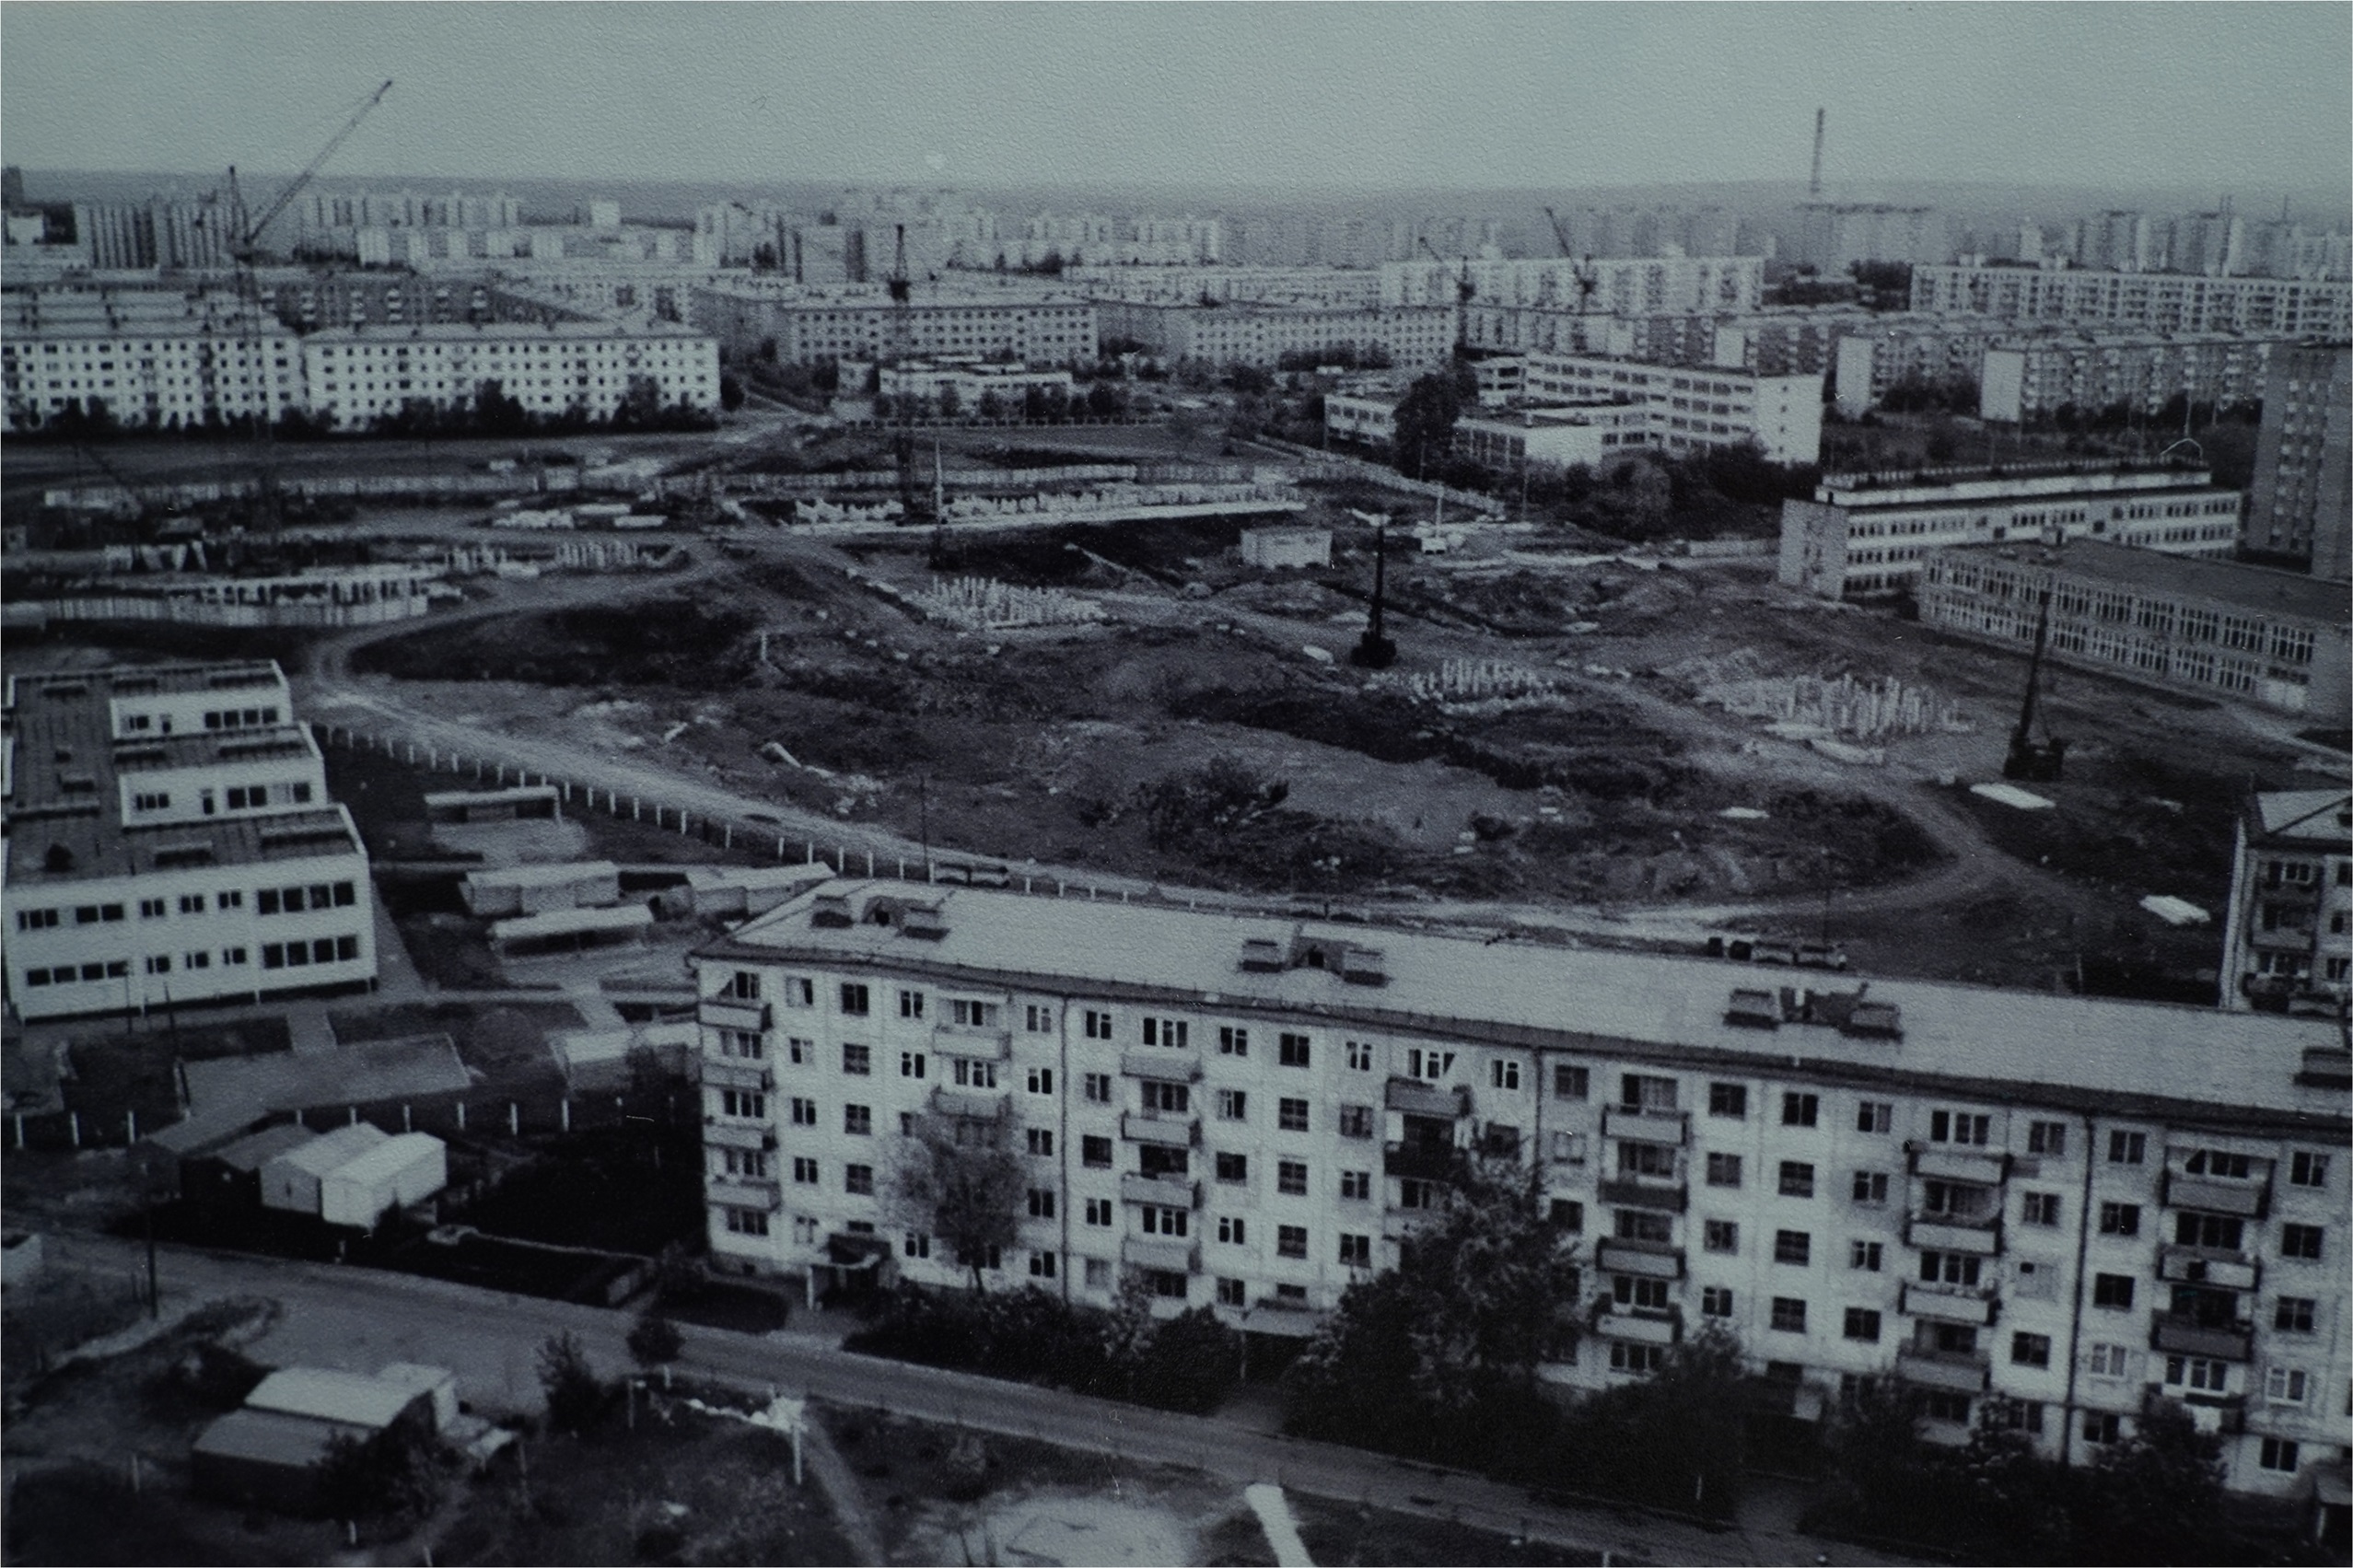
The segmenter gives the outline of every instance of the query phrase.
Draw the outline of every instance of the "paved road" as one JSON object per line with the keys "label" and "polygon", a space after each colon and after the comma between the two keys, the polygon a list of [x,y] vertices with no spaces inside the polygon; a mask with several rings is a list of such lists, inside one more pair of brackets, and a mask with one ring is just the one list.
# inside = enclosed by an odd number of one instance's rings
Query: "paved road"
{"label": "paved road", "polygon": [[[1143,1461],[1186,1465],[1241,1484],[1264,1481],[1346,1504],[1373,1503],[1625,1558],[1695,1564],[1812,1562],[1822,1552],[1841,1564],[1886,1560],[1796,1534],[1709,1530],[1634,1514],[1544,1506],[1480,1477],[1435,1469],[1332,1445],[1298,1441],[1231,1420],[1182,1415],[842,1353],[832,1332],[790,1330],[760,1337],[688,1326],[681,1369],[760,1391],[791,1391]],[[280,1304],[281,1316],[248,1352],[264,1362],[309,1364],[368,1372],[391,1360],[414,1360],[453,1367],[465,1398],[484,1408],[533,1409],[539,1402],[533,1359],[537,1345],[558,1330],[577,1333],[596,1365],[625,1368],[626,1314],[392,1274],[165,1248],[160,1273],[167,1312],[227,1296],[265,1297]],[[84,1235],[52,1235],[52,1263],[122,1274],[143,1265],[137,1245]]]}

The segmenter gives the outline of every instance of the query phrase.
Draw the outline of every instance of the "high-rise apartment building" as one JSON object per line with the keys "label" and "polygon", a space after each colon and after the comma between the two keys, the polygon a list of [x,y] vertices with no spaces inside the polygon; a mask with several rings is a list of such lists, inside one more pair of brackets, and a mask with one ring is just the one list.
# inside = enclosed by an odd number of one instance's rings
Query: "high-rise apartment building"
{"label": "high-rise apartment building", "polygon": [[2353,336],[2353,281],[2296,278],[2213,277],[2161,273],[2126,273],[1973,263],[1914,267],[1910,304],[1913,310],[2135,326],[2170,331],[2232,331],[2266,336]]}
{"label": "high-rise apartment building", "polygon": [[2232,882],[2225,927],[2221,1003],[2232,1010],[2312,1008],[2333,1015],[2353,993],[2353,796],[2337,789],[2254,793],[2236,823]]}
{"label": "high-rise apartment building", "polygon": [[[2347,1332],[2343,1249],[2353,1243],[2347,1051],[2331,1022],[1895,981],[1844,991],[1774,986],[1722,963],[1518,946],[1357,925],[837,880],[754,920],[697,954],[710,1249],[717,1265],[759,1273],[958,1286],[969,1273],[1105,1306],[1132,1279],[1166,1312],[1203,1307],[1249,1334],[1308,1334],[1351,1285],[1391,1267],[1470,1153],[1523,1165],[1560,1223],[1586,1238],[1592,1330],[1545,1376],[1587,1390],[1638,1376],[1703,1323],[1725,1325],[1806,1418],[1862,1380],[1893,1377],[1921,1391],[1930,1434],[1958,1444],[1988,1398],[2009,1399],[2039,1452],[2085,1465],[2168,1402],[2219,1434],[2232,1488],[2289,1497],[2344,1459]],[[1029,1176],[1012,1245],[960,1260],[891,1181],[903,1140],[926,1129],[1011,1152]]]}
{"label": "high-rise apartment building", "polygon": [[2342,582],[2353,577],[2353,494],[2348,494],[2348,469],[2353,467],[2353,344],[2340,342],[2283,345],[2271,356],[2244,538],[2247,549],[2264,557],[2304,562],[2314,575]]}
{"label": "high-rise apartment building", "polygon": [[1800,207],[1803,229],[1801,258],[1823,274],[1844,273],[1857,262],[1940,263],[1951,254],[1944,218],[1934,208],[1875,203],[1807,203]]}

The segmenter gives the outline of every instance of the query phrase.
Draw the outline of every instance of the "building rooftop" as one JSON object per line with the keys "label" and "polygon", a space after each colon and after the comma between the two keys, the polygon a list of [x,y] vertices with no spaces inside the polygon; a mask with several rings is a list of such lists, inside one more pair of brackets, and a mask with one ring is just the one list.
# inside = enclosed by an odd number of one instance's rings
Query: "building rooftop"
{"label": "building rooftop", "polygon": [[277,864],[362,854],[361,842],[345,809],[341,805],[239,818],[127,828],[115,825],[116,797],[111,793],[96,802],[83,790],[80,802],[63,802],[10,813],[6,879],[23,888],[52,884],[62,889],[94,880],[201,867]]}
{"label": "building rooftop", "polygon": [[615,338],[653,339],[685,342],[711,340],[709,334],[680,323],[634,317],[564,321],[507,321],[386,324],[328,328],[309,333],[304,340],[306,345],[413,342],[465,343],[511,341],[597,342]]}
{"label": "building rooftop", "polygon": [[[186,1062],[182,1071],[191,1104],[202,1111],[226,1106],[248,1109],[251,1115],[385,1101],[466,1090],[472,1081],[448,1034],[432,1034],[397,1040],[366,1041],[320,1052],[289,1052]],[[359,1142],[344,1152],[344,1158],[385,1136],[379,1131],[372,1139],[345,1127]]]}
{"label": "building rooftop", "polygon": [[[1833,1011],[1855,1023],[1875,1014],[1871,1030],[1795,1022],[1766,1029],[1727,1021],[1732,991],[1765,983],[1755,970],[1707,960],[1555,948],[1280,916],[1208,913],[989,890],[928,889],[917,899],[901,884],[836,880],[747,923],[701,957],[924,973],[982,989],[1032,987],[1092,997],[1383,1028],[1439,1039],[1609,1051],[1697,1070],[1715,1065],[1833,1082],[1905,1084],[2002,1100],[2031,1087],[2036,1103],[2079,1106],[2088,1113],[2150,1115],[2344,1130],[2348,1109],[2344,1093],[2298,1082],[2308,1051],[2342,1049],[2335,1022],[1908,981],[1869,981],[1867,1007],[1850,992],[1831,994]],[[1310,948],[1322,968],[1299,963]]]}
{"label": "building rooftop", "polygon": [[[324,1133],[310,1142],[297,1144],[265,1161],[265,1165],[284,1164],[312,1177],[322,1177],[371,1148],[388,1141],[390,1136],[373,1125],[363,1121],[351,1123]],[[192,1100],[195,1098],[194,1074],[190,1074]]]}
{"label": "building rooftop", "polygon": [[1986,467],[1954,467],[1824,473],[1818,482],[1815,499],[1845,505],[1895,505],[1983,494],[2054,494],[2129,490],[2137,494],[2151,490],[2212,490],[2209,470],[2175,464],[2091,463],[2080,461],[2052,461]]}
{"label": "building rooftop", "polygon": [[247,1407],[234,1411],[215,1421],[194,1441],[193,1449],[196,1454],[275,1465],[291,1469],[309,1469],[325,1458],[332,1440],[338,1434],[365,1439],[373,1430],[361,1424],[312,1418]]}
{"label": "building rooftop", "polygon": [[425,1391],[372,1376],[323,1368],[288,1367],[271,1373],[248,1395],[244,1409],[379,1430],[393,1423]]}
{"label": "building rooftop", "polygon": [[362,1151],[323,1175],[342,1180],[371,1182],[400,1172],[445,1147],[442,1141],[427,1133],[411,1132],[385,1139]]}
{"label": "building rooftop", "polygon": [[2248,803],[2249,841],[2266,841],[2335,850],[2338,853],[2353,854],[2353,793],[2326,789],[2256,793]]}
{"label": "building rooftop", "polygon": [[321,1135],[293,1121],[263,1129],[215,1150],[212,1156],[222,1164],[242,1172],[254,1172],[278,1156],[304,1145]]}
{"label": "building rooftop", "polygon": [[2348,618],[2344,586],[2296,573],[2215,559],[2176,555],[2095,540],[2077,539],[2059,545],[1984,543],[1946,547],[1942,553],[1959,559],[2002,558],[2129,587],[2210,600],[2234,608],[2343,626]]}

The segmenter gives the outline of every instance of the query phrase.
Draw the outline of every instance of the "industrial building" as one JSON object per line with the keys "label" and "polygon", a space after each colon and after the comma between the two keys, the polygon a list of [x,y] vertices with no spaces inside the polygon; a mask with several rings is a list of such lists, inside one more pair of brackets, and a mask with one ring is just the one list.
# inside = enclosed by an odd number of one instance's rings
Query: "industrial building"
{"label": "industrial building", "polygon": [[1425,370],[1443,363],[1453,347],[1456,328],[1452,310],[1429,307],[1356,308],[1241,302],[1207,304],[1098,301],[1095,307],[1104,338],[1139,342],[1149,354],[1163,360],[1276,368],[1286,355],[1381,353],[1396,367],[1408,371]]}
{"label": "industrial building", "polygon": [[2112,536],[2050,546],[1976,544],[1932,549],[1922,565],[1917,597],[1922,623],[2021,647],[2033,645],[2045,596],[2049,602],[2049,651],[2060,661],[2293,714],[2342,719],[2353,699],[2353,662],[2342,589],[2307,576],[2236,563],[2227,557],[2198,559],[2114,540]]}
{"label": "industrial building", "polygon": [[2128,326],[2168,331],[2226,331],[2269,336],[2353,335],[2353,282],[2342,280],[2229,277],[1975,263],[1914,267],[1910,305],[1914,311],[1988,315],[2015,319],[2047,319]]}
{"label": "industrial building", "polygon": [[693,287],[688,318],[699,330],[714,334],[729,356],[774,358],[786,364],[847,359],[878,360],[903,352],[923,356],[977,355],[1053,366],[1092,362],[1097,354],[1097,313],[1095,304],[1064,290],[1026,285],[961,289],[926,284],[908,305],[894,306],[881,284],[822,288],[757,278]]}
{"label": "industrial building", "polygon": [[2236,822],[2231,889],[2225,927],[2221,1004],[2231,1010],[2319,1008],[2334,1015],[2353,992],[2353,796],[2338,789],[2254,793]]}
{"label": "industrial building", "polygon": [[1532,403],[1588,404],[1616,401],[1648,402],[1653,414],[1650,443],[1677,457],[1700,448],[1755,445],[1768,460],[1785,464],[1812,464],[1820,459],[1823,378],[1818,375],[1772,377],[1709,366],[1669,366],[1601,356],[1532,353],[1528,355],[1524,381],[1526,397]]}
{"label": "industrial building", "polygon": [[1918,584],[1924,562],[1938,549],[2003,541],[2060,543],[2085,537],[2178,554],[2227,559],[2235,552],[2242,495],[2212,484],[2206,470],[2172,465],[2099,467],[2065,463],[1824,475],[1811,501],[1783,502],[1777,580],[1830,599],[1905,592]]}
{"label": "industrial building", "polygon": [[2263,394],[2264,408],[2243,540],[2248,551],[2261,557],[2303,563],[2315,576],[2342,582],[2353,577],[2353,492],[2348,492],[2348,471],[2353,470],[2353,343],[2339,342],[2283,346],[2272,358]]}
{"label": "industrial building", "polygon": [[502,322],[323,330],[302,339],[300,349],[311,412],[336,430],[358,430],[419,401],[439,409],[472,406],[483,384],[493,381],[532,415],[611,419],[640,383],[649,384],[662,409],[682,405],[711,412],[718,408],[718,349],[712,336],[670,323],[578,322]]}
{"label": "industrial building", "polygon": [[[2284,1497],[2344,1460],[2348,1314],[2341,1282],[2350,1226],[2347,1053],[2333,1022],[1900,981],[1844,992],[1766,988],[1722,963],[1520,945],[1299,919],[837,880],[746,924],[692,958],[700,995],[710,1244],[716,1264],[756,1273],[958,1286],[968,1273],[1102,1305],[1136,1280],[1165,1312],[1203,1306],[1248,1333],[1310,1334],[1350,1286],[1391,1266],[1470,1150],[1523,1163],[1590,1260],[1593,1330],[1544,1376],[1589,1389],[1639,1376],[1701,1323],[1725,1324],[1806,1419],[1861,1379],[1893,1376],[1921,1390],[1930,1434],[1959,1443],[1988,1397],[2010,1399],[2039,1451],[2086,1465],[2167,1400],[2219,1433],[2231,1486]],[[900,1140],[925,1124],[1012,1152],[1031,1177],[1013,1246],[957,1259],[888,1181]]]}
{"label": "industrial building", "polygon": [[327,797],[322,760],[307,729],[294,722],[285,678],[274,663],[112,668],[7,680],[7,842],[6,971],[8,998],[27,1019],[372,984],[377,971],[367,857],[346,811]]}

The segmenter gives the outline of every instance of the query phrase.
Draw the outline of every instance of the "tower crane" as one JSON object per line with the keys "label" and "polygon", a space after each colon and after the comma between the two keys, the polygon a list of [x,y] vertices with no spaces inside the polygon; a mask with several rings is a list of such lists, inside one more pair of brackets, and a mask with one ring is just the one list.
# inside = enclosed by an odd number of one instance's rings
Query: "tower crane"
{"label": "tower crane", "polygon": [[2042,740],[2034,739],[2044,663],[2047,646],[2052,593],[2047,587],[2042,591],[2033,646],[2020,714],[2009,742],[2003,771],[2006,778],[2032,782],[2056,782],[2061,777],[2068,743],[2065,738],[2051,735],[2044,722]]}
{"label": "tower crane", "polygon": [[[891,306],[889,340],[890,362],[903,372],[913,350],[912,285],[906,263],[905,224],[896,224],[892,270],[887,280],[887,295]],[[894,413],[893,455],[903,511],[902,526],[914,526],[926,505],[916,485],[913,402],[903,373]]]}
{"label": "tower crane", "polygon": [[[1468,358],[1467,308],[1476,296],[1476,287],[1471,281],[1468,270],[1468,254],[1462,258],[1455,280],[1456,296],[1456,324],[1454,354],[1458,359]],[[1430,245],[1427,238],[1416,237],[1420,249],[1443,267],[1445,261]]]}
{"label": "tower crane", "polygon": [[[1593,296],[1598,287],[1599,274],[1592,265],[1593,258],[1589,251],[1581,260],[1576,258],[1567,227],[1552,207],[1546,206],[1544,210],[1552,226],[1562,258],[1573,260],[1572,275],[1578,289],[1578,314],[1581,317],[1590,311]],[[1588,346],[1582,343],[1580,334],[1580,347]]]}

